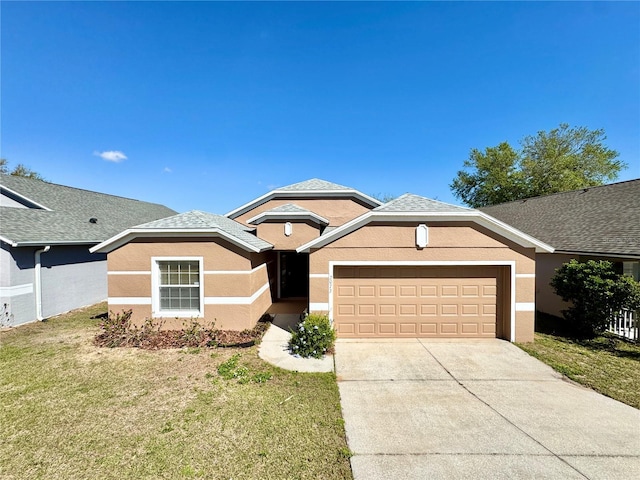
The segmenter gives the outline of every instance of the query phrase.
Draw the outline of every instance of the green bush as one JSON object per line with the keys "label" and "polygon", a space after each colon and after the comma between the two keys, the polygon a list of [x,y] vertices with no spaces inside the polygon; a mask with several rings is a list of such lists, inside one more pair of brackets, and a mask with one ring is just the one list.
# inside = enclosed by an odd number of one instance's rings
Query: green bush
{"label": "green bush", "polygon": [[320,358],[326,353],[332,352],[336,336],[335,331],[331,325],[327,315],[314,314],[310,314],[300,323],[296,329],[292,331],[292,336],[289,343],[290,350],[294,353],[306,358],[311,357]]}
{"label": "green bush", "polygon": [[560,266],[550,283],[555,292],[566,302],[571,302],[571,306],[563,312],[564,317],[572,326],[576,334],[582,337],[591,338],[605,331],[614,313],[624,309],[636,310],[640,308],[640,283],[627,276],[619,275],[611,262],[590,260],[586,262],[571,261]]}

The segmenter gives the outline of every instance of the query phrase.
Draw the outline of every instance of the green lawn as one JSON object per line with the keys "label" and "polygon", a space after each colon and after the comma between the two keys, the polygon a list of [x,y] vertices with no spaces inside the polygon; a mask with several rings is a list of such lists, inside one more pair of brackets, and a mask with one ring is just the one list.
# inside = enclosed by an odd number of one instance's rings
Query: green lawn
{"label": "green lawn", "polygon": [[535,333],[535,343],[519,344],[520,348],[552,367],[572,380],[591,388],[603,394],[632,406],[640,409],[640,344],[634,344],[606,335],[589,340],[576,340],[557,335],[542,333]]}
{"label": "green lawn", "polygon": [[[265,363],[257,357],[257,346],[246,349],[197,349],[153,351],[99,348],[92,344],[99,320],[90,318],[106,311],[106,304],[102,304],[46,321],[0,332],[0,477],[4,479],[62,479],[85,478],[99,479],[154,478],[259,479],[352,479],[337,386],[334,374],[304,374],[284,371]],[[241,354],[238,363],[247,374],[245,378],[267,380],[263,383],[224,380],[217,368],[237,353]]]}

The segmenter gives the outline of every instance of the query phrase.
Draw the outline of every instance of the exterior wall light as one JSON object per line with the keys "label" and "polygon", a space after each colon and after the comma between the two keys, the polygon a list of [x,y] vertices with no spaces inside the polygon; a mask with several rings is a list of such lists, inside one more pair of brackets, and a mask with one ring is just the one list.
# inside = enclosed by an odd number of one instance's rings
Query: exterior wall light
{"label": "exterior wall light", "polygon": [[424,224],[419,224],[416,228],[416,244],[418,248],[425,248],[428,244],[428,227]]}
{"label": "exterior wall light", "polygon": [[292,233],[292,225],[290,222],[286,222],[284,225],[284,233],[287,237],[291,235]]}

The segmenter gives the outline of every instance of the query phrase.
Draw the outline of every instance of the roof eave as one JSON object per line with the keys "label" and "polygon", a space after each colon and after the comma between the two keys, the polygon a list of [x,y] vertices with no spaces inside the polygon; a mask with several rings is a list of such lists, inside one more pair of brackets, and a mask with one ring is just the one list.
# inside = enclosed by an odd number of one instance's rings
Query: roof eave
{"label": "roof eave", "polygon": [[57,240],[53,241],[43,240],[36,241],[31,241],[15,242],[10,246],[15,247],[23,247],[46,246],[48,245],[53,246],[76,245],[94,245],[100,242],[97,240],[77,240],[71,241]]}
{"label": "roof eave", "polygon": [[3,189],[23,200],[31,204],[35,207],[48,211],[52,211],[51,209],[41,204],[10,188],[5,186],[6,185],[0,185],[0,190]]}
{"label": "roof eave", "polygon": [[108,253],[122,246],[136,238],[171,237],[207,237],[218,236],[245,250],[256,253],[260,253],[274,248],[271,244],[265,247],[257,247],[246,242],[218,228],[212,229],[137,229],[128,229],[113,237],[89,249],[91,253]]}
{"label": "roof eave", "polygon": [[574,255],[590,256],[599,257],[605,257],[627,259],[631,259],[635,260],[640,259],[640,254],[613,253],[605,252],[582,251],[574,250],[569,250],[555,249],[553,253],[561,254]]}
{"label": "roof eave", "polygon": [[257,225],[265,221],[273,219],[278,220],[308,220],[325,226],[329,224],[329,220],[312,212],[263,212],[247,220],[247,223]]}

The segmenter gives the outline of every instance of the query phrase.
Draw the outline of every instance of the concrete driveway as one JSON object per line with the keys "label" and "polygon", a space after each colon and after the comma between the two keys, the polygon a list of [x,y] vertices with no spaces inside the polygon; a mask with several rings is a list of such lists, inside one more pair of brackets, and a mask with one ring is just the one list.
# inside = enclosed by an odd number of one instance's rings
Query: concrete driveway
{"label": "concrete driveway", "polygon": [[337,341],[335,363],[349,448],[354,454],[351,460],[355,480],[368,480],[396,478],[403,480],[452,478],[621,479],[640,478],[640,411],[567,381],[548,367],[508,342],[500,340],[435,340],[413,339],[383,340],[344,340]]}

